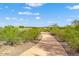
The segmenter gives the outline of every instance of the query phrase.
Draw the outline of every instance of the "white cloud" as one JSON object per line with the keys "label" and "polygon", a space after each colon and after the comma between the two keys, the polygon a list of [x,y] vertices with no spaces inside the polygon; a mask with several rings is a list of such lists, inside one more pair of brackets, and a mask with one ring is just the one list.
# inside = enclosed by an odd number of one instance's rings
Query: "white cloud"
{"label": "white cloud", "polygon": [[28,6],[24,7],[24,8],[29,9],[33,9],[30,7],[26,7]]}
{"label": "white cloud", "polygon": [[22,12],[18,12],[18,14],[22,14]]}
{"label": "white cloud", "polygon": [[43,3],[28,3],[26,4],[32,7],[38,7],[43,5]]}
{"label": "white cloud", "polygon": [[6,20],[17,20],[17,18],[15,17],[5,17]]}
{"label": "white cloud", "polygon": [[38,13],[34,13],[34,15],[40,15],[40,13],[36,12]]}
{"label": "white cloud", "polygon": [[71,22],[73,20],[69,18],[70,19],[66,19],[67,22]]}
{"label": "white cloud", "polygon": [[41,14],[39,12],[35,13],[29,12],[18,12],[18,14],[23,15],[36,15],[36,16]]}
{"label": "white cloud", "polygon": [[18,19],[21,20],[23,20],[23,18]]}
{"label": "white cloud", "polygon": [[6,20],[10,20],[10,17],[5,17]]}
{"label": "white cloud", "polygon": [[67,6],[67,8],[68,8],[72,10],[72,9],[77,10],[79,10],[79,5],[75,5],[73,6]]}
{"label": "white cloud", "polygon": [[32,13],[30,12],[18,12],[18,14],[23,15],[32,15]]}
{"label": "white cloud", "polygon": [[38,15],[36,18],[37,20],[41,18],[39,17]]}

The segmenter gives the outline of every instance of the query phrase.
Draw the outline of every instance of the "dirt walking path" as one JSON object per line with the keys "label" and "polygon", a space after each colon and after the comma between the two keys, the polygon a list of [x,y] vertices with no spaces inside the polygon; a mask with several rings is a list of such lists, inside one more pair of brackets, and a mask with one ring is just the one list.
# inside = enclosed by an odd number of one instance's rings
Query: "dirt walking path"
{"label": "dirt walking path", "polygon": [[39,43],[38,43],[34,46],[22,53],[21,56],[67,56],[67,54],[64,49],[60,44],[54,37],[55,36],[51,36],[49,32],[41,32],[42,39],[41,39]]}

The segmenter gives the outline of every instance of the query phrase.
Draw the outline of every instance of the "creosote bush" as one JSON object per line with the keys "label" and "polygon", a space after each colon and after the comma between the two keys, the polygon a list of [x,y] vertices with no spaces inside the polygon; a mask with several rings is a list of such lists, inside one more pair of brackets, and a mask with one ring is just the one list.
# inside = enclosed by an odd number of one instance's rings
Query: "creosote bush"
{"label": "creosote bush", "polygon": [[60,40],[66,42],[67,42],[69,47],[75,50],[79,50],[79,26],[74,26],[70,25],[72,26],[59,27],[52,27],[52,29],[48,30],[52,33],[55,33],[57,37],[59,37]]}
{"label": "creosote bush", "polygon": [[[23,27],[19,28],[21,27],[9,26],[5,26],[5,27],[0,29],[0,41],[6,41],[7,43],[7,44],[11,45],[23,43],[23,42],[36,40],[39,33],[38,29],[36,28],[31,28],[27,29],[26,27],[26,29]],[[21,30],[20,31],[20,29],[21,29]]]}

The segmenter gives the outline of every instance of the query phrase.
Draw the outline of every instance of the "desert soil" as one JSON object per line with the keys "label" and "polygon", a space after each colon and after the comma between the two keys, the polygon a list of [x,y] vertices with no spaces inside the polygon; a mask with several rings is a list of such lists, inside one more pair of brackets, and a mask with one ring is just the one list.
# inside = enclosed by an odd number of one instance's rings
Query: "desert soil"
{"label": "desert soil", "polygon": [[67,56],[67,54],[63,47],[61,45],[56,39],[54,36],[50,35],[50,33],[48,32],[41,32],[41,37],[40,35],[41,39],[41,40],[36,44],[32,42],[27,42],[23,44],[19,45],[13,46],[6,45],[0,46],[0,56]]}
{"label": "desert soil", "polygon": [[12,46],[6,45],[0,46],[0,56],[18,56],[19,55],[30,48],[34,45],[35,45],[35,44],[31,42],[27,42],[25,43],[20,45]]}
{"label": "desert soil", "polygon": [[25,51],[21,54],[19,55],[22,56],[67,56],[67,54],[63,47],[61,45],[55,38],[54,36],[50,35],[50,33],[48,32],[41,32],[41,35],[42,37],[38,44],[35,45],[29,49]]}

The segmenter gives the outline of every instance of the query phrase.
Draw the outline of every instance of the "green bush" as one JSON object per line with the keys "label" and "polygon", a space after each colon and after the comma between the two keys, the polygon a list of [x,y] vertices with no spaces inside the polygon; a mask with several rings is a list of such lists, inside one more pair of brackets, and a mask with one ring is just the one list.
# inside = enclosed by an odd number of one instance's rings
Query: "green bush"
{"label": "green bush", "polygon": [[37,37],[39,34],[39,30],[36,28],[30,28],[32,29],[22,31],[20,34],[22,35],[20,35],[24,40],[25,41],[30,41],[28,40],[32,41],[36,39],[37,39]]}
{"label": "green bush", "polygon": [[1,29],[0,30],[0,40],[2,41],[6,41],[8,45],[9,43],[11,45],[12,43],[12,45],[20,43],[27,41],[32,41],[36,39],[39,33],[38,29],[36,28],[31,28],[27,29],[23,28],[20,29],[19,27],[9,26],[7,26]]}
{"label": "green bush", "polygon": [[0,35],[1,40],[6,41],[8,42],[6,43],[12,44],[16,44],[14,43],[20,42],[21,38],[19,35],[19,29],[16,27],[11,26],[7,26],[3,28]]}
{"label": "green bush", "polygon": [[65,27],[52,27],[52,30],[51,28],[50,32],[55,33],[57,37],[59,37],[61,41],[64,41],[68,43],[69,47],[70,47],[75,50],[78,50],[79,48],[79,26],[67,26]]}

